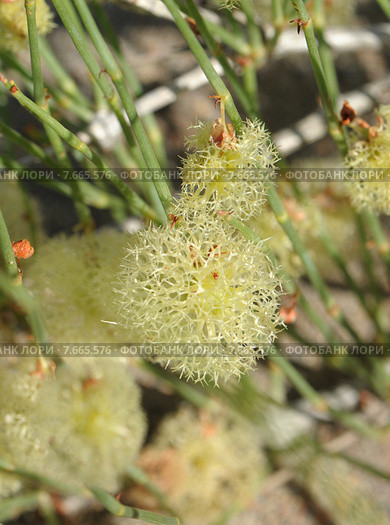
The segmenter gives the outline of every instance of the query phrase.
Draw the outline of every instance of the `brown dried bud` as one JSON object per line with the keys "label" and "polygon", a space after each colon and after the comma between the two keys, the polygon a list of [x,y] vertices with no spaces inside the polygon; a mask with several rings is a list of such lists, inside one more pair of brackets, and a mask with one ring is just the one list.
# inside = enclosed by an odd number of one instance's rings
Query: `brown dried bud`
{"label": "brown dried bud", "polygon": [[348,101],[345,100],[342,108],[340,112],[341,120],[342,124],[344,125],[348,125],[356,118],[357,114],[353,108],[349,105]]}

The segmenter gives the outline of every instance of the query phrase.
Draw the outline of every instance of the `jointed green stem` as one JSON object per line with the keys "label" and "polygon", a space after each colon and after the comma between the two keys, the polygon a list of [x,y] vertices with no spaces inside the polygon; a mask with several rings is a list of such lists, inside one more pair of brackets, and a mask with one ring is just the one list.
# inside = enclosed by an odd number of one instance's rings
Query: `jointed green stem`
{"label": "jointed green stem", "polygon": [[189,12],[194,19],[201,34],[204,39],[209,50],[218,60],[222,66],[226,76],[242,105],[245,111],[250,118],[256,118],[257,114],[247,92],[243,88],[237,76],[217,43],[209,31],[208,28],[199,12],[194,0],[186,0]]}
{"label": "jointed green stem", "polygon": [[[76,6],[83,22],[91,38],[93,43],[101,58],[106,72],[111,78],[117,90],[125,111],[130,121],[135,136],[147,167],[156,170],[160,168],[152,147],[142,123],[137,113],[134,103],[126,85],[123,75],[114,57],[109,49],[96,24],[93,18],[85,0],[73,0]],[[156,213],[162,223],[166,221],[167,217],[164,209],[169,207],[170,202],[172,198],[170,191],[165,181],[155,180],[154,185],[158,195],[153,201]],[[150,185],[149,190],[154,187]]]}
{"label": "jointed green stem", "polygon": [[131,129],[124,115],[119,99],[110,82],[99,65],[88,46],[86,38],[82,26],[75,10],[70,0],[53,0],[53,4],[59,15],[67,31],[80,55],[84,61],[90,72],[104,94],[111,108],[117,117],[129,146],[131,151],[134,151],[134,157],[136,158],[138,152]]}
{"label": "jointed green stem", "polygon": [[383,11],[387,16],[390,20],[390,4],[388,0],[377,0],[378,4],[379,4]]}
{"label": "jointed green stem", "polygon": [[379,218],[371,211],[366,209],[361,212],[361,214],[369,227],[374,239],[376,246],[386,265],[389,280],[390,282],[390,242],[383,231]]}
{"label": "jointed green stem", "polygon": [[171,13],[179,30],[183,36],[206,76],[217,95],[219,95],[223,101],[227,112],[238,134],[240,132],[242,125],[242,120],[233,101],[232,97],[225,85],[211,64],[209,58],[189,26],[178,9],[174,0],[163,0],[163,1]]}
{"label": "jointed green stem", "polygon": [[178,519],[164,516],[151,512],[123,505],[102,489],[96,488],[90,488],[91,492],[102,505],[111,513],[116,516],[125,517],[130,517],[130,518],[143,520],[149,523],[160,525],[179,525],[180,523]]}
{"label": "jointed green stem", "polygon": [[[36,0],[25,0],[31,61],[34,90],[34,97],[36,104],[50,115],[50,110],[46,98],[42,73],[38,34],[36,24]],[[58,160],[64,167],[71,168],[71,164],[61,139],[54,129],[43,122],[44,128]],[[75,181],[72,188],[74,199],[74,204],[81,223],[84,227],[89,228],[93,223],[92,215],[90,210],[82,200],[79,187],[79,181]]]}
{"label": "jointed green stem", "polygon": [[[337,342],[332,331],[326,323],[313,307],[310,302],[306,299],[297,283],[280,268],[278,268],[278,274],[282,280],[284,287],[292,294],[298,293],[298,302],[307,315],[316,325],[326,338],[327,342]],[[250,241],[259,244],[264,242],[256,233],[243,223],[231,216],[225,216],[226,221],[239,231]],[[270,251],[263,247],[267,255],[275,266],[278,267],[276,258]]]}
{"label": "jointed green stem", "polygon": [[49,115],[21,92],[15,84],[9,82],[3,75],[0,78],[15,99],[24,107],[41,121],[52,127],[60,137],[72,147],[79,151],[98,168],[104,170],[104,176],[110,180],[124,196],[132,210],[139,215],[154,219],[156,218],[153,210],[126,184],[122,181],[115,171],[109,168],[101,158],[74,134],[55,119]]}
{"label": "jointed green stem", "polygon": [[268,200],[270,205],[273,210],[278,221],[291,241],[296,252],[301,259],[310,280],[322,299],[330,315],[344,326],[350,333],[356,341],[360,342],[360,337],[344,316],[340,309],[326,284],[322,278],[309,253],[293,227],[284,206],[276,192],[275,188],[271,186],[268,192]]}
{"label": "jointed green stem", "polygon": [[46,39],[41,37],[39,41],[41,54],[44,61],[57,81],[59,85],[58,87],[70,97],[77,102],[78,105],[90,109],[91,103],[82,93],[76,83],[63,66],[53,51]]}
{"label": "jointed green stem", "polygon": [[[143,88],[131,66],[124,54],[115,29],[112,25],[102,5],[98,2],[93,2],[93,11],[105,37],[115,53],[119,65],[123,73],[126,82],[133,94],[137,98],[143,94]],[[157,157],[159,163],[162,168],[168,166],[163,134],[153,113],[143,116],[143,121],[147,130],[148,135]]]}
{"label": "jointed green stem", "polygon": [[345,135],[335,112],[331,95],[329,91],[325,74],[317,46],[312,20],[308,13],[303,0],[291,0],[299,18],[299,22],[304,31],[305,36],[310,58],[325,112],[327,119],[330,134],[335,141],[342,156],[345,157],[348,151]]}
{"label": "jointed green stem", "polygon": [[11,241],[5,221],[2,213],[0,208],[0,253],[3,264],[3,268],[10,278],[11,279],[16,280],[18,277],[18,270],[16,261]]}

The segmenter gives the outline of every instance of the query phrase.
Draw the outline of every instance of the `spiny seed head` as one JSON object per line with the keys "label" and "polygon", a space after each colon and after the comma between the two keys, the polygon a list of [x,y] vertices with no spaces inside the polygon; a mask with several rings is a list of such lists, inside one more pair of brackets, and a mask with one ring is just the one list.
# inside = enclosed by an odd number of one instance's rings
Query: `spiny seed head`
{"label": "spiny seed head", "polygon": [[270,140],[270,136],[262,122],[249,120],[244,123],[240,137],[235,137],[232,131],[226,128],[226,136],[221,142],[221,133],[216,128],[222,125],[217,121],[213,124],[198,123],[195,127],[196,133],[187,139],[188,148],[195,150],[183,159],[182,178],[183,176],[182,195],[183,201],[192,201],[192,207],[197,204],[200,208],[206,204],[212,205],[212,212],[224,211],[229,212],[234,211],[236,218],[245,219],[261,211],[265,201],[268,183],[260,179],[247,181],[244,177],[245,173],[239,170],[272,169],[278,158],[275,149]]}
{"label": "spiny seed head", "polygon": [[[362,168],[385,169],[390,166],[390,105],[386,105],[379,108],[379,125],[368,141],[359,141],[355,143],[346,160],[347,166],[354,169]],[[377,213],[382,213],[390,215],[390,183],[383,181],[373,181],[346,182],[346,189],[352,199],[352,203],[359,209],[364,208],[368,208]]]}
{"label": "spiny seed head", "polygon": [[136,243],[128,248],[117,283],[116,290],[123,324],[142,333],[144,341],[158,343],[204,344],[211,343],[224,344],[223,356],[207,357],[186,354],[185,348],[173,357],[165,356],[155,358],[158,362],[180,372],[184,377],[199,381],[226,379],[233,375],[238,377],[254,366],[258,352],[254,346],[272,342],[277,331],[280,285],[275,269],[265,255],[262,245],[251,244],[227,224],[199,210],[185,211],[185,207],[177,206],[172,214],[180,218],[174,223],[158,228],[152,227],[137,234]]}
{"label": "spiny seed head", "polygon": [[[260,483],[266,472],[266,462],[259,445],[258,437],[251,426],[245,421],[216,409],[199,412],[183,406],[176,414],[169,416],[163,421],[150,445],[143,450],[138,463],[145,470],[156,485],[163,490],[168,489],[172,504],[187,525],[202,523],[206,525],[217,522],[223,513],[235,506],[239,508],[248,504],[258,488]],[[130,496],[137,498],[135,503],[142,507],[145,503],[146,491],[137,489]]]}
{"label": "spiny seed head", "polygon": [[55,378],[45,380],[39,390],[34,416],[41,429],[51,454],[44,468],[47,475],[54,476],[72,484],[76,479],[86,484],[104,488],[109,491],[117,491],[120,487],[121,477],[124,473],[124,468],[134,460],[140,450],[145,434],[145,419],[140,406],[140,396],[138,388],[125,364],[120,359],[99,357],[83,361],[80,366],[72,367],[64,365],[57,367]]}
{"label": "spiny seed head", "polygon": [[[0,45],[6,49],[17,52],[25,48],[28,43],[28,38],[27,19],[24,0],[16,0],[12,3],[0,1]],[[38,33],[44,35],[51,31],[54,26],[53,18],[53,14],[49,7],[44,0],[37,0],[36,5],[36,22]]]}

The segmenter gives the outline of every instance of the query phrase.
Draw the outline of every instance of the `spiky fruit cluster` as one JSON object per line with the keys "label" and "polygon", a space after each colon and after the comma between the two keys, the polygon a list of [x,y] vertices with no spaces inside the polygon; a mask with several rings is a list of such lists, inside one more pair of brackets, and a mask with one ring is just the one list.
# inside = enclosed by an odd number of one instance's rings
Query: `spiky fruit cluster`
{"label": "spiky fruit cluster", "polygon": [[[157,361],[196,381],[212,379],[216,383],[233,375],[238,377],[254,365],[258,354],[256,346],[273,341],[277,332],[280,284],[275,271],[265,254],[262,245],[251,243],[220,219],[215,218],[204,210],[187,208],[182,203],[173,210],[174,222],[159,228],[152,227],[137,234],[137,243],[128,248],[118,280],[117,290],[121,316],[126,326],[141,330],[146,341],[156,343],[176,343],[176,354],[156,357]],[[198,355],[178,345],[219,343],[220,355]]]}
{"label": "spiky fruit cluster", "polygon": [[[214,124],[198,123],[195,127],[195,134],[187,139],[189,149],[195,150],[183,158],[182,178],[183,176],[182,197],[183,203],[190,199],[192,207],[196,204],[200,207],[208,206],[211,212],[234,212],[234,216],[243,220],[248,218],[261,211],[265,201],[268,184],[268,175],[277,161],[277,154],[264,125],[259,121],[245,121],[240,136],[236,137],[233,126],[229,125],[224,126],[219,118]],[[265,177],[257,171],[262,169],[266,170]]]}
{"label": "spiky fruit cluster", "polygon": [[[346,160],[347,166],[354,169],[364,168],[376,170],[380,177],[381,169],[384,170],[384,178],[389,176],[387,171],[390,165],[390,105],[379,107],[379,126],[375,128],[370,128],[374,131],[369,134],[369,140],[361,141],[356,142],[349,154]],[[358,208],[367,208],[372,210],[377,213],[390,214],[390,182],[385,178],[381,180],[374,179],[367,181],[352,181],[346,183],[346,188],[352,199],[352,203]]]}
{"label": "spiky fruit cluster", "polygon": [[[6,0],[0,0],[0,43],[2,47],[16,52],[26,47],[28,40],[27,18],[25,8],[25,4],[24,0],[16,0],[12,1]],[[53,14],[45,0],[37,0],[36,5],[36,22],[38,33],[44,35],[51,31],[54,26],[53,18]]]}
{"label": "spiky fruit cluster", "polygon": [[[169,493],[171,504],[188,525],[201,523],[207,525],[215,522],[226,512],[233,509],[237,510],[248,505],[266,472],[266,462],[260,448],[258,438],[252,427],[242,420],[225,414],[218,410],[198,413],[186,407],[181,409],[175,415],[167,417],[162,423],[150,445],[144,449],[140,457],[139,464],[149,475],[155,484]],[[155,504],[141,487],[137,487],[132,493],[135,504],[155,508]]]}
{"label": "spiky fruit cluster", "polygon": [[129,341],[129,331],[122,329],[119,325],[110,323],[117,317],[112,288],[116,273],[118,273],[125,246],[129,240],[128,236],[113,230],[107,230],[88,235],[67,237],[63,235],[48,241],[34,257],[30,267],[25,275],[24,282],[38,300],[51,337],[52,341],[64,343],[104,343]]}

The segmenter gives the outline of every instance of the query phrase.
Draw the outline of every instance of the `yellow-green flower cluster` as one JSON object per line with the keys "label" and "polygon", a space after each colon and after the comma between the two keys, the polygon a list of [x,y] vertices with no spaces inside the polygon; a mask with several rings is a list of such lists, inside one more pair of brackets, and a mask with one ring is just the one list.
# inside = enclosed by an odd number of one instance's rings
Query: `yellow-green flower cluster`
{"label": "yellow-green flower cluster", "polygon": [[52,341],[66,343],[104,343],[129,341],[129,330],[125,330],[115,323],[116,313],[112,288],[114,279],[120,268],[120,264],[128,238],[125,234],[112,230],[108,230],[88,235],[67,237],[63,235],[48,241],[34,257],[31,265],[25,275],[24,282],[38,300]]}
{"label": "yellow-green flower cluster", "polygon": [[98,486],[112,492],[119,490],[125,467],[135,459],[142,445],[146,428],[145,419],[140,406],[140,397],[138,389],[125,363],[115,358],[90,358],[79,363],[79,358],[75,357],[68,360],[76,360],[76,366],[61,365],[56,369],[55,379],[48,378],[41,386],[36,404],[35,417],[50,451],[50,457],[45,468],[48,474],[71,483],[78,480],[89,486]]}
{"label": "yellow-green flower cluster", "polygon": [[[238,377],[254,366],[258,352],[254,345],[273,342],[277,331],[280,284],[275,271],[265,254],[262,245],[251,243],[222,220],[207,214],[207,209],[189,209],[181,202],[173,211],[175,222],[159,228],[152,227],[137,234],[134,246],[129,247],[119,276],[117,289],[123,323],[141,331],[145,341],[156,343],[176,343],[175,352],[154,358],[161,364],[169,365],[184,376],[199,381],[226,379],[233,375]],[[214,354],[204,348],[205,354],[197,354],[193,345],[217,344],[219,353]]]}
{"label": "yellow-green flower cluster", "polygon": [[[364,168],[376,170],[379,177],[381,168],[385,170],[385,177],[388,176],[386,170],[390,165],[390,105],[379,107],[379,117],[380,123],[377,128],[371,128],[374,132],[369,134],[369,140],[356,142],[349,154],[346,160],[347,166],[354,169]],[[374,179],[367,181],[352,181],[346,183],[347,191],[352,198],[352,202],[358,209],[367,208],[372,210],[377,213],[382,213],[390,215],[390,181]]]}
{"label": "yellow-green flower cluster", "polygon": [[[15,362],[5,363],[0,369],[0,375],[2,399],[0,406],[0,456],[12,464],[31,470],[71,485],[76,483],[101,487],[111,491],[119,490],[125,467],[135,459],[141,447],[145,433],[145,419],[141,409],[139,391],[125,363],[115,358],[89,358],[88,362],[75,357],[67,360],[67,364],[60,364],[54,373],[48,369],[45,374],[35,358],[17,358]],[[23,487],[18,477],[0,473],[0,496],[8,496]]]}
{"label": "yellow-green flower cluster", "polygon": [[[0,46],[6,49],[17,52],[24,48],[28,42],[28,37],[27,20],[24,0],[15,0],[10,2],[9,0],[0,0]],[[53,18],[53,14],[45,0],[37,0],[36,5],[36,23],[38,32],[43,35],[47,34],[54,27]]]}
{"label": "yellow-green flower cluster", "polygon": [[363,481],[343,459],[331,457],[318,451],[307,441],[298,442],[293,450],[293,452],[287,453],[287,463],[295,472],[298,479],[305,487],[314,499],[326,510],[333,522],[338,525],[364,525],[368,523],[376,525],[389,524],[388,514],[381,507],[367,485]]}
{"label": "yellow-green flower cluster", "polygon": [[[0,457],[10,463],[32,469],[40,467],[45,461],[47,457],[47,451],[41,442],[34,426],[30,424],[31,409],[35,404],[39,389],[38,379],[31,374],[34,370],[36,359],[24,357],[14,360],[3,358],[0,369],[1,400],[0,407]],[[0,472],[0,497],[8,497],[22,488],[22,483],[21,479],[11,474]]]}
{"label": "yellow-green flower cluster", "polygon": [[[198,413],[188,408],[182,408],[174,415],[167,417],[162,423],[150,445],[144,449],[140,457],[139,463],[157,486],[168,493],[171,505],[182,518],[186,525],[202,524],[206,525],[217,522],[223,514],[233,509],[237,511],[249,504],[266,473],[266,462],[260,447],[258,438],[252,427],[242,420],[225,414],[218,410]],[[142,488],[135,488],[132,493],[134,504],[153,508],[153,503]]]}
{"label": "yellow-green flower cluster", "polygon": [[[260,174],[256,176],[257,170],[272,170],[278,158],[276,151],[270,140],[270,136],[263,123],[259,121],[246,121],[239,137],[235,136],[234,130],[230,128],[225,128],[219,120],[211,124],[197,123],[195,134],[187,140],[189,148],[195,150],[183,159],[183,175],[182,201],[190,200],[193,207],[196,202],[199,208],[207,204],[212,212],[234,212],[234,217],[244,220],[260,212],[266,199],[267,186]],[[246,180],[250,173],[254,175],[254,179]]]}

